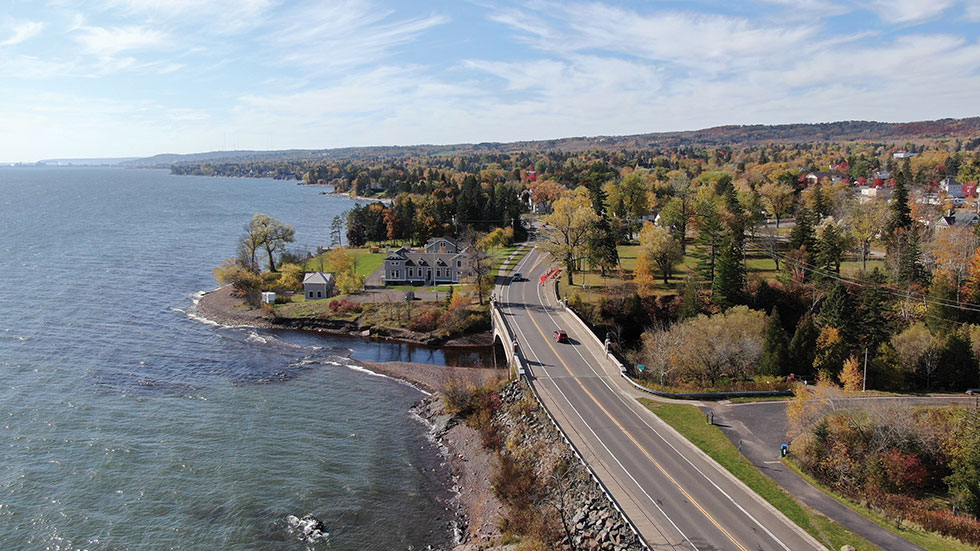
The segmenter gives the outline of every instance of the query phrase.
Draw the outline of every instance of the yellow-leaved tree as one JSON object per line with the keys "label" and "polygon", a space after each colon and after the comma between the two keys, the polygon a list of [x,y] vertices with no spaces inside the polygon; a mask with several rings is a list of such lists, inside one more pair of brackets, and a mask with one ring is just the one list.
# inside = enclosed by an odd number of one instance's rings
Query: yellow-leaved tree
{"label": "yellow-leaved tree", "polygon": [[652,267],[656,267],[662,277],[664,285],[668,285],[668,280],[677,264],[683,259],[683,255],[680,244],[667,228],[647,222],[642,229],[639,236],[640,247],[638,253],[636,270],[639,271],[641,259],[645,260],[643,267],[652,272]]}
{"label": "yellow-leaved tree", "polygon": [[554,259],[564,265],[569,285],[573,285],[573,273],[587,241],[590,230],[599,218],[593,209],[587,191],[583,186],[573,191],[566,192],[553,203],[553,211],[541,219],[546,226],[547,240],[544,247]]}
{"label": "yellow-leaved tree", "polygon": [[861,389],[863,378],[858,359],[852,354],[844,363],[843,368],[839,377],[841,383],[846,391],[856,391]]}

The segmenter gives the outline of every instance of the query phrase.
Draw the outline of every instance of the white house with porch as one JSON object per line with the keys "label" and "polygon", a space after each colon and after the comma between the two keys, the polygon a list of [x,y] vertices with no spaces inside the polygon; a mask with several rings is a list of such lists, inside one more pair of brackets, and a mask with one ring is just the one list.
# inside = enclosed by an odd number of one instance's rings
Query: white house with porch
{"label": "white house with porch", "polygon": [[403,247],[389,252],[384,261],[384,285],[410,285],[455,284],[472,275],[471,256],[466,249],[461,250],[457,242],[448,238],[432,238],[422,250],[413,250]]}

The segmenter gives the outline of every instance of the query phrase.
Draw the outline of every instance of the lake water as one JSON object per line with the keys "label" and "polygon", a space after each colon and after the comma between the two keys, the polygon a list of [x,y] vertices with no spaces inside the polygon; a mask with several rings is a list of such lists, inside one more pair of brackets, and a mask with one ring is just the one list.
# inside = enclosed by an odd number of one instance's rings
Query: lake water
{"label": "lake water", "polygon": [[[0,168],[0,548],[5,550],[360,549],[421,549],[448,545],[451,519],[437,449],[425,438],[426,430],[406,409],[423,395],[410,386],[356,370],[347,353],[369,360],[397,359],[411,352],[413,361],[443,362],[441,352],[294,333],[222,328],[197,322],[184,313],[198,292],[216,287],[210,269],[234,253],[235,241],[254,212],[263,212],[295,226],[298,246],[308,249],[327,243],[331,218],[353,205],[351,200],[318,194],[321,189],[283,181],[170,176],[167,171],[96,168],[31,168]],[[285,519],[310,513],[323,521],[330,536],[313,543],[299,541]]]}

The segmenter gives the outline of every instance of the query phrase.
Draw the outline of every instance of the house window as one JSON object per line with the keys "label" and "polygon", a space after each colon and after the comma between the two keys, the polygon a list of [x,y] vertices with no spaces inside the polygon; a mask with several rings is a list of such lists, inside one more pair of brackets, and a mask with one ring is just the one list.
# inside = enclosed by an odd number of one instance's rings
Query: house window
{"label": "house window", "polygon": [[461,267],[461,260],[457,260],[457,267]]}
{"label": "house window", "polygon": [[322,296],[321,291],[317,291],[316,294],[317,298],[321,298]]}

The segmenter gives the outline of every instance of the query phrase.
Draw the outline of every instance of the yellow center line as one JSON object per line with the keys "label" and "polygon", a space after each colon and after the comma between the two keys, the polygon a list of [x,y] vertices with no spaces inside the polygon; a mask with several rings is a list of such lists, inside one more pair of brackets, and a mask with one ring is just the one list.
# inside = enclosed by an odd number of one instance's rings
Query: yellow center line
{"label": "yellow center line", "polygon": [[570,368],[553,345],[547,335],[534,318],[525,305],[528,316],[543,337],[545,341],[571,377],[612,422],[623,432],[658,469],[662,474],[668,478],[689,501],[717,528],[733,543],[742,551],[748,550],[740,543],[711,515],[682,487],[676,479],[669,474],[666,470],[612,415],[572,372]]}

